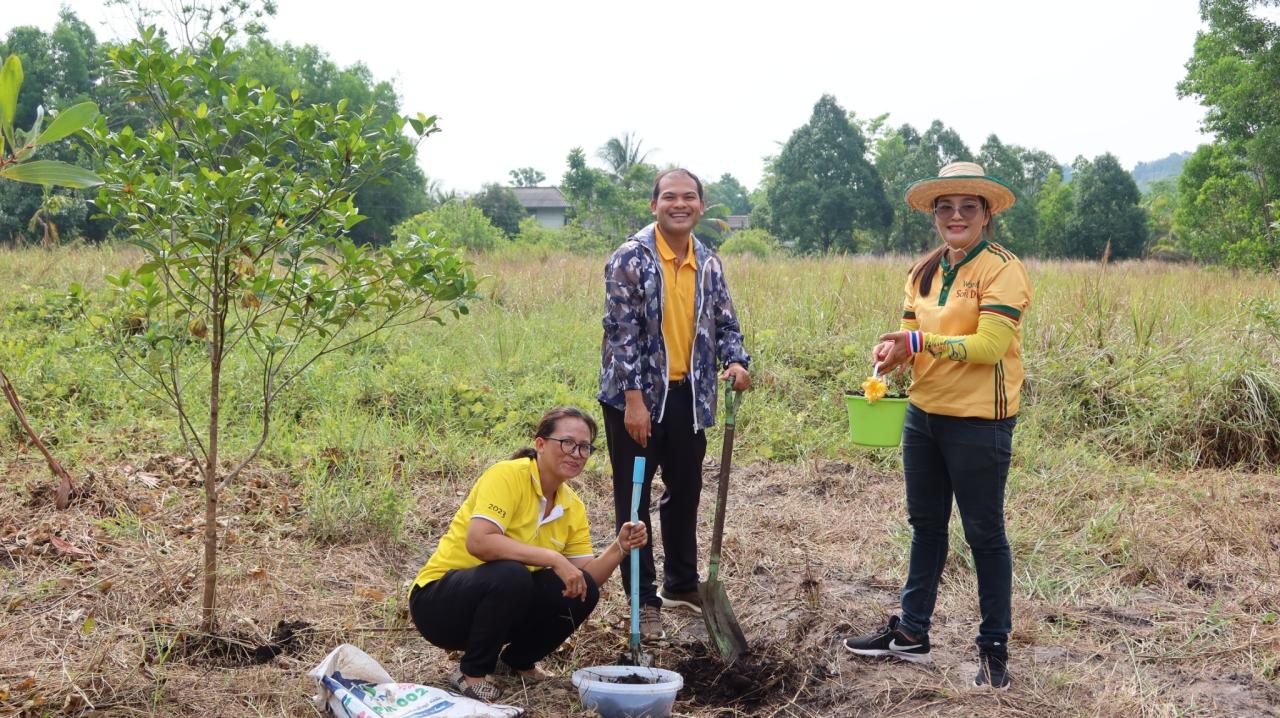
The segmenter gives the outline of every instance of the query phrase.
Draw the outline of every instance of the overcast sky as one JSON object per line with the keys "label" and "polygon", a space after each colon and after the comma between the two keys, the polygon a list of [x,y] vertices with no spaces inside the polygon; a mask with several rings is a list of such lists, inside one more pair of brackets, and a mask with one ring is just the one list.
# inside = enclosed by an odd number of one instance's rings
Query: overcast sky
{"label": "overcast sky", "polygon": [[[820,95],[832,93],[844,108],[866,118],[888,112],[892,123],[924,128],[936,118],[954,128],[975,152],[991,132],[1005,142],[1046,150],[1062,162],[1112,152],[1127,167],[1198,146],[1202,107],[1175,94],[1200,26],[1196,0],[1077,0],[1073,2],[865,2],[558,2],[281,0],[268,34],[275,40],[318,45],[342,66],[363,61],[377,78],[393,79],[407,112],[438,114],[444,131],[423,143],[420,160],[427,175],[452,188],[471,192],[487,182],[507,182],[509,169],[532,165],[558,183],[570,148],[581,145],[591,157],[609,137],[634,132],[657,165],[682,164],[710,180],[728,171],[751,189],[759,183],[764,162],[807,118]],[[8,1],[0,18],[0,34],[21,23],[52,29],[60,4],[57,0]],[[92,0],[65,0],[105,40],[131,28]]]}

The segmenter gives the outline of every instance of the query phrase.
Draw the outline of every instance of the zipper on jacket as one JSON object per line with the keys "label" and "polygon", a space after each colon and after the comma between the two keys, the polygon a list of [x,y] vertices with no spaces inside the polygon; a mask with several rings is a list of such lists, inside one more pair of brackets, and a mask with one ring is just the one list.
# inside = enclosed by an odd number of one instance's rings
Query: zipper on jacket
{"label": "zipper on jacket", "polygon": [[[661,333],[664,352],[663,383],[663,391],[661,401],[658,407],[657,417],[650,420],[661,423],[665,415],[665,405],[669,392],[669,357],[670,353],[665,334]],[[655,257],[654,252],[650,250],[646,243],[641,242],[641,246],[650,254],[651,260],[656,263],[656,272],[658,289],[659,315],[659,327],[661,328],[662,317],[665,312],[664,302],[665,298],[664,285],[665,280],[660,257]]]}

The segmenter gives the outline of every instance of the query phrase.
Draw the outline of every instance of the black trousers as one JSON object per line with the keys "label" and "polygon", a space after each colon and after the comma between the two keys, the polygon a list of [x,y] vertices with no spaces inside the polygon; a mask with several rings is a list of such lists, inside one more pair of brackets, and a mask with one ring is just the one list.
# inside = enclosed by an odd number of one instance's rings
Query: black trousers
{"label": "black trousers", "polygon": [[[655,472],[660,467],[665,488],[658,506],[664,551],[663,586],[670,592],[696,592],[698,583],[696,524],[702,485],[702,465],[706,450],[706,431],[693,431],[693,387],[686,381],[670,386],[663,422],[653,422],[647,448],[641,448],[626,431],[623,411],[603,404],[604,422],[613,476],[616,521],[615,530],[630,519],[633,465],[636,456],[646,456],[646,470],[639,508],[639,517],[646,525],[650,537],[656,536],[650,520],[651,486]],[[656,590],[656,573],[652,541],[639,551],[640,601],[646,605],[662,605]],[[624,586],[629,596],[631,551],[620,566]]]}
{"label": "black trousers", "polygon": [[441,578],[413,591],[410,603],[411,616],[421,635],[432,644],[444,649],[464,651],[459,667],[465,675],[479,677],[493,673],[500,652],[503,661],[515,670],[526,670],[555,650],[586,620],[598,602],[599,590],[590,574],[583,571],[587,587],[586,599],[568,599],[562,596],[564,585],[554,571],[546,569],[531,572],[518,561],[502,560],[485,563],[470,569],[449,571]]}
{"label": "black trousers", "polygon": [[902,628],[917,636],[929,632],[939,584],[948,553],[948,528],[953,498],[959,511],[964,534],[973,556],[982,621],[976,641],[981,645],[1006,644],[1011,630],[1012,556],[1005,530],[1004,501],[1016,416],[998,420],[954,417],[927,413],[912,405],[908,409],[903,436],[903,453],[907,509],[912,536],[908,574],[901,594]]}

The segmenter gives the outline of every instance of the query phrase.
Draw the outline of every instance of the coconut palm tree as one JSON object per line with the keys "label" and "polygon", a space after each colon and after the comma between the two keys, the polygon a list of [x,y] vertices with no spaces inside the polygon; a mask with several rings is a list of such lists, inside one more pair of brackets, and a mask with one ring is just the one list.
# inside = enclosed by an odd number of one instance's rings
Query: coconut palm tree
{"label": "coconut palm tree", "polygon": [[643,163],[651,151],[641,152],[642,141],[632,133],[628,132],[619,137],[611,138],[597,150],[597,156],[607,164],[614,177],[622,179],[633,166]]}

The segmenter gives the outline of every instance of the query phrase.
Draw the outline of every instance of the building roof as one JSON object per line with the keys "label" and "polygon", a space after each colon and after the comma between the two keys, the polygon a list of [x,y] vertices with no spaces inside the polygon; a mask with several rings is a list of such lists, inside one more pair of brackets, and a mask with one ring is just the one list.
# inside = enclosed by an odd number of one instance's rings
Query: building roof
{"label": "building roof", "polygon": [[527,209],[550,208],[568,208],[572,205],[567,201],[562,192],[557,187],[517,187],[512,189],[520,203]]}
{"label": "building roof", "polygon": [[750,228],[749,215],[729,215],[726,219],[727,224],[731,230],[738,230]]}

